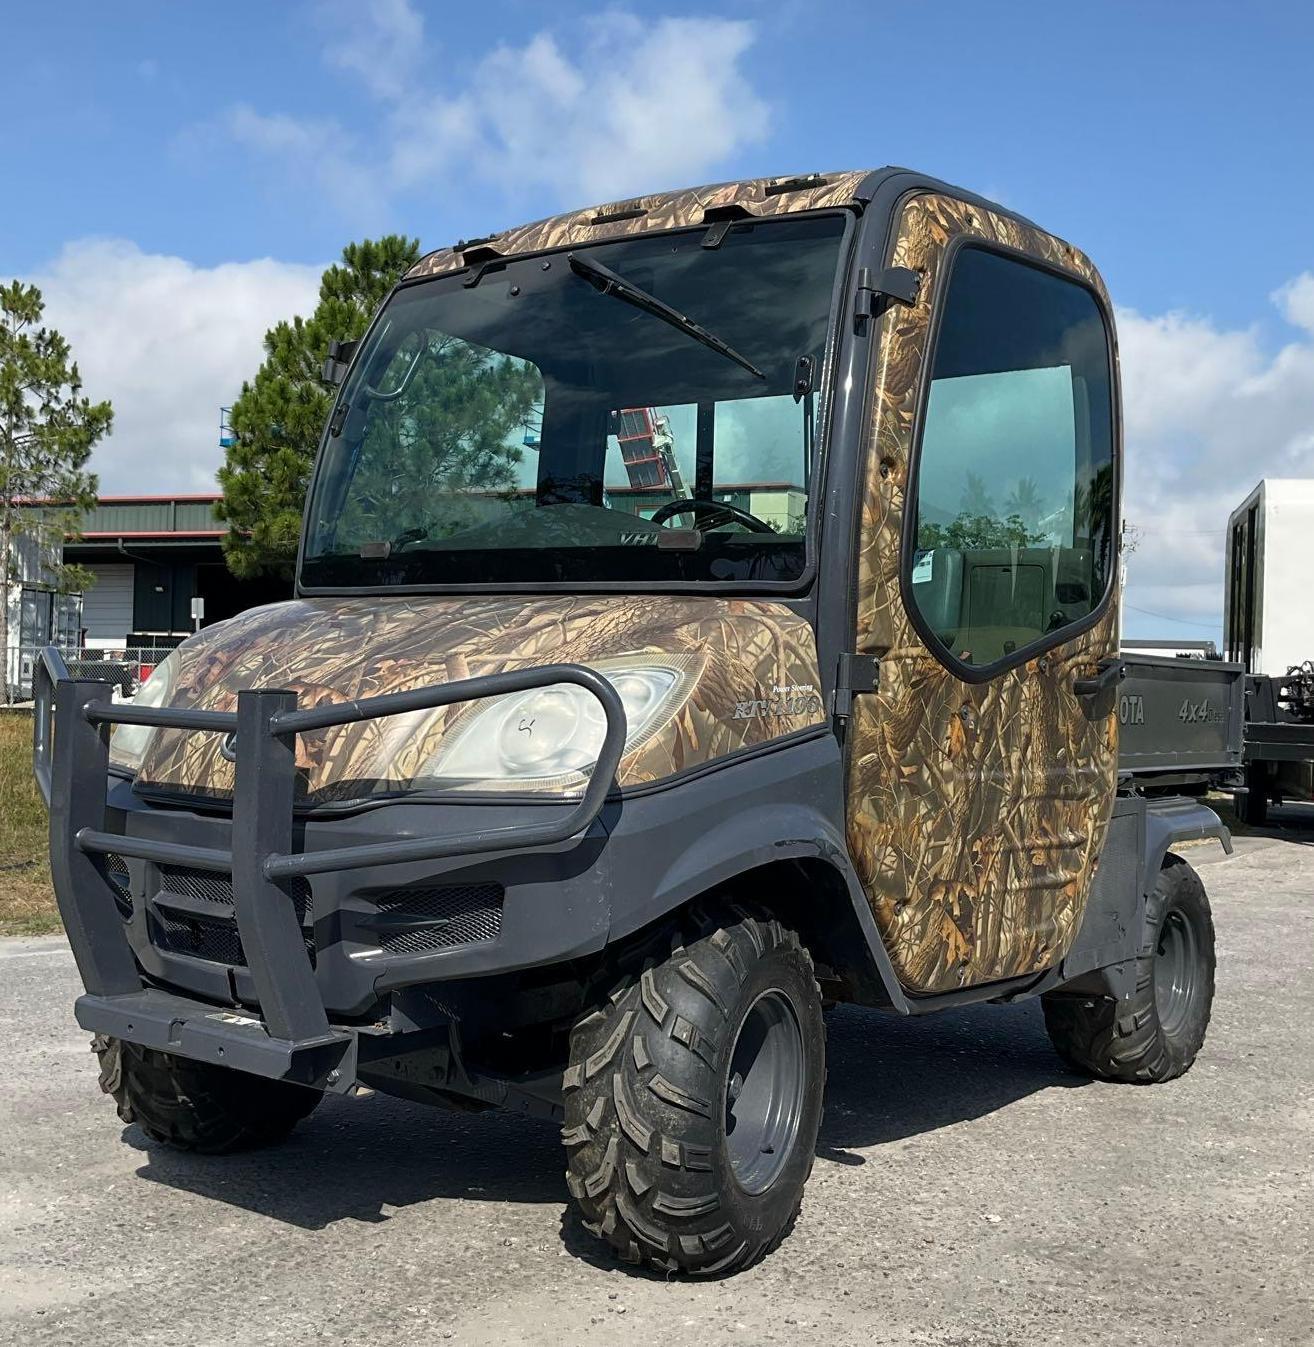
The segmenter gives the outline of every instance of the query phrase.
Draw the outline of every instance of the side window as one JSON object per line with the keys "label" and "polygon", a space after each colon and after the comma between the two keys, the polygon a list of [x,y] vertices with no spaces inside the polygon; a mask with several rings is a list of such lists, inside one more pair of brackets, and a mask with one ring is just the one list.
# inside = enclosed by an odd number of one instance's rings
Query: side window
{"label": "side window", "polygon": [[1104,596],[1115,560],[1113,544],[1114,496],[1112,396],[1107,332],[1094,296],[1084,287],[1017,260],[971,246],[957,252],[935,349],[916,472],[916,512],[908,590],[911,604],[952,661],[977,669],[1000,663],[1088,617]]}

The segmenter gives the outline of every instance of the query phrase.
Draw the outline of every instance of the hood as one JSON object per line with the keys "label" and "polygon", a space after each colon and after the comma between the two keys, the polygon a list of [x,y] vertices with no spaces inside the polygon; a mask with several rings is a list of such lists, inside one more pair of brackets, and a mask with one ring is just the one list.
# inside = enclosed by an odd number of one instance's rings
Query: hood
{"label": "hood", "polygon": [[[710,598],[576,596],[565,598],[432,598],[304,599],[256,609],[196,634],[181,646],[167,706],[235,711],[239,689],[264,687],[294,690],[302,707],[365,698],[512,669],[568,662],[587,665],[631,655],[664,656],[685,670],[681,696],[639,742],[630,742],[617,774],[622,786],[638,786],[825,721],[811,625],[783,605],[758,601]],[[424,787],[424,770],[449,727],[488,702],[482,701],[320,731],[297,739],[300,786],[308,802],[348,801]],[[210,798],[231,796],[234,770],[215,735],[162,728],[153,735],[136,778],[141,790]]]}

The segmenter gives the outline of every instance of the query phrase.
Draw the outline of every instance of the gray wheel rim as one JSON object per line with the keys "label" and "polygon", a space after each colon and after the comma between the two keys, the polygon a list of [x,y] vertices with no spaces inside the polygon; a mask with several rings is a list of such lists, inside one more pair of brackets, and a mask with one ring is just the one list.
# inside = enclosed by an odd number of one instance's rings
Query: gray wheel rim
{"label": "gray wheel rim", "polygon": [[741,1024],[732,1053],[725,1100],[726,1143],[731,1169],[737,1184],[750,1195],[762,1194],[775,1182],[795,1148],[803,1105],[805,1076],[804,1051],[797,1013],[786,994],[770,989],[755,1000]]}
{"label": "gray wheel rim", "polygon": [[1163,1032],[1171,1037],[1180,1030],[1194,1009],[1199,987],[1198,940],[1193,926],[1181,911],[1174,909],[1167,913],[1160,928],[1154,970],[1154,991],[1156,1008]]}

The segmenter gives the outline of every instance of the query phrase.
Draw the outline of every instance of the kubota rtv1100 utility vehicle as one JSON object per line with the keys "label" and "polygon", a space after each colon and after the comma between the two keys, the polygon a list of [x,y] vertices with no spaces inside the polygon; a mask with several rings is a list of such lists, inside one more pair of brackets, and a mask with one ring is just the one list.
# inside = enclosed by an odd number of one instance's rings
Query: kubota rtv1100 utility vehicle
{"label": "kubota rtv1100 utility vehicle", "polygon": [[327,1093],[374,1089],[460,1109],[507,1104],[562,1120],[569,1189],[585,1222],[629,1261],[705,1273],[743,1268],[779,1242],[799,1207],[823,1108],[825,997],[917,1016],[948,1006],[1040,996],[1055,1047],[1072,1067],[1111,1080],[1163,1081],[1187,1069],[1203,1042],[1213,989],[1213,928],[1202,884],[1169,844],[1222,829],[1206,808],[1119,787],[1119,393],[1112,315],[1100,278],[1084,254],[999,206],[904,169],[741,182],[606,204],[428,254],[399,284],[358,346],[336,348],[325,372],[340,387],[310,487],[294,599],[202,630],[169,656],[128,706],[46,657],[36,720],[36,772],[50,799],[54,884],[87,993],[76,1003],[121,1114],[158,1140],[204,1152],[279,1139]]}

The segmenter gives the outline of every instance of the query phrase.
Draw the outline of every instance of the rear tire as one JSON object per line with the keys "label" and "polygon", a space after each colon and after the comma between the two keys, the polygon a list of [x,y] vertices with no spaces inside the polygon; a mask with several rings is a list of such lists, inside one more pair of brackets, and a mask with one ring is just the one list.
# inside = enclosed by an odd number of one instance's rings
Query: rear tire
{"label": "rear tire", "polygon": [[1084,996],[1058,991],[1042,996],[1045,1024],[1053,1045],[1069,1068],[1104,1080],[1131,1083],[1154,1083],[1173,1079],[1189,1070],[1203,1044],[1211,1012],[1215,975],[1214,931],[1209,903],[1198,874],[1185,862],[1170,853],[1147,900],[1140,957],[1137,961],[1135,991],[1127,998]]}
{"label": "rear tire", "polygon": [[699,919],[687,946],[675,937],[668,957],[651,960],[620,983],[603,1006],[575,1024],[564,1088],[568,1185],[587,1229],[605,1239],[623,1260],[668,1272],[712,1275],[742,1270],[774,1248],[793,1225],[812,1166],[824,1091],[824,1031],[821,1002],[810,955],[794,933],[765,915],[729,906]]}
{"label": "rear tire", "polygon": [[164,1053],[98,1034],[92,1045],[100,1060],[100,1089],[114,1098],[119,1118],[126,1124],[137,1124],[151,1139],[179,1150],[208,1154],[220,1154],[272,1144],[284,1140],[295,1125],[311,1113],[323,1097],[320,1091]]}
{"label": "rear tire", "polygon": [[1245,768],[1246,790],[1239,794],[1241,807],[1240,812],[1243,823],[1253,827],[1264,827],[1268,820],[1268,774],[1266,762],[1248,762]]}

